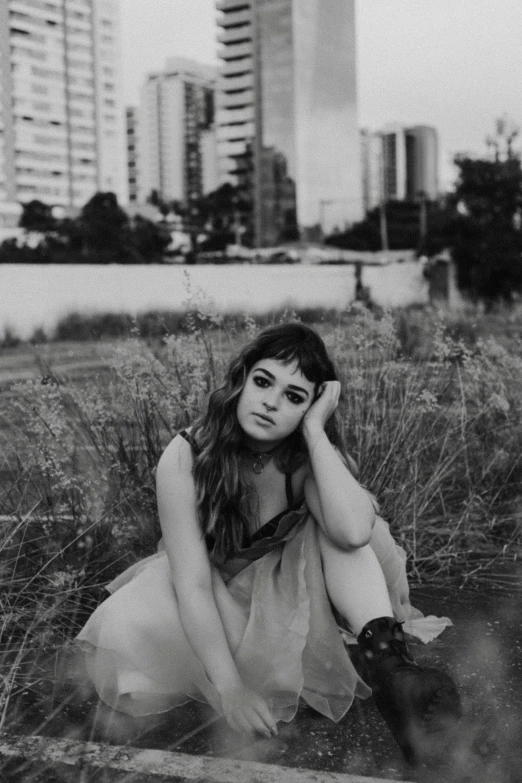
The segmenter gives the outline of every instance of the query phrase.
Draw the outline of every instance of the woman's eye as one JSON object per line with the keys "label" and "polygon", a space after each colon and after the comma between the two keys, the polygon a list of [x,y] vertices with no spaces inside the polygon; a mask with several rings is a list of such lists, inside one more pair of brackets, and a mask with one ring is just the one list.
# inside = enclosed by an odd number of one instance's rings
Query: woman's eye
{"label": "woman's eye", "polygon": [[300,396],[291,392],[290,391],[287,395],[288,399],[294,404],[300,404],[304,402],[304,399]]}
{"label": "woman's eye", "polygon": [[265,377],[261,376],[257,376],[253,378],[254,384],[260,387],[264,388],[269,385],[268,381]]}

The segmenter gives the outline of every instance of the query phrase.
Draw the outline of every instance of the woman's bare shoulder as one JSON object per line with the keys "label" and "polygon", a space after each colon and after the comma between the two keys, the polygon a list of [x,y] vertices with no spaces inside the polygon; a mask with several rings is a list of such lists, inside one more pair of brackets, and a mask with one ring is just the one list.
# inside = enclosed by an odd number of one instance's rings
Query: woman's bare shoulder
{"label": "woman's bare shoulder", "polygon": [[172,476],[172,470],[183,473],[191,472],[193,464],[193,455],[190,443],[181,435],[177,434],[169,443],[161,455],[157,468],[158,476],[165,472]]}

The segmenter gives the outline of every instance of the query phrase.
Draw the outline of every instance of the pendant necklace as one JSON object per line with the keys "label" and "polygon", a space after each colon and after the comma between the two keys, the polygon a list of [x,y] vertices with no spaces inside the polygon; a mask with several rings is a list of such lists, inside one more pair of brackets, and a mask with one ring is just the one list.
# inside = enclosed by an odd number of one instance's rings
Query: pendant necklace
{"label": "pendant necklace", "polygon": [[268,451],[258,452],[253,451],[247,447],[244,447],[245,450],[252,459],[251,467],[254,473],[258,474],[258,475],[262,473],[266,465],[270,460],[275,451],[277,450],[278,446]]}

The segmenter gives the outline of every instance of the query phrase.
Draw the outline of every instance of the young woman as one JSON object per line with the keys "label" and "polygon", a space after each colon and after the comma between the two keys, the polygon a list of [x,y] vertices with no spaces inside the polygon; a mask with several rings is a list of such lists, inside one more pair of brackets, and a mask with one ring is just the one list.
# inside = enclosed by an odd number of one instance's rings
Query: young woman
{"label": "young woman", "polygon": [[[209,702],[236,731],[277,734],[277,722],[292,720],[300,698],[335,722],[340,720],[356,697],[372,695],[409,762],[420,761],[433,732],[441,731],[461,715],[460,699],[452,679],[441,671],[418,666],[409,653],[403,631],[429,642],[451,621],[422,615],[410,605],[403,552],[394,542],[369,493],[357,482],[355,465],[345,451],[337,409],[341,388],[321,337],[304,325],[294,323],[268,328],[231,361],[223,385],[211,395],[207,411],[187,430],[179,433],[166,448],[157,468],[157,499],[163,537],[156,554],[135,565],[109,585],[112,595],[96,610],[78,637],[87,655],[88,670],[102,700],[117,709],[136,716],[167,710],[192,698]],[[353,643],[363,666],[356,670],[345,643]]]}

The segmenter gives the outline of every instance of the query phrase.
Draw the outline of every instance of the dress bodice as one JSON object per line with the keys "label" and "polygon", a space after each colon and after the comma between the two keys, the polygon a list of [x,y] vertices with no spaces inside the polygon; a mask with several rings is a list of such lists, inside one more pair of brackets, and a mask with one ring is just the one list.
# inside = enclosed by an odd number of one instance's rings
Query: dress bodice
{"label": "dress bodice", "polygon": [[[238,564],[250,562],[256,560],[279,546],[293,534],[295,526],[307,516],[307,510],[304,500],[296,502],[293,495],[292,482],[292,473],[285,473],[285,490],[288,507],[270,519],[245,540],[234,556],[233,561]],[[205,539],[211,561],[222,567],[224,563],[217,561],[214,555],[215,538],[212,534],[206,534]],[[190,445],[196,454],[199,448],[190,433],[182,429],[179,433]]]}

